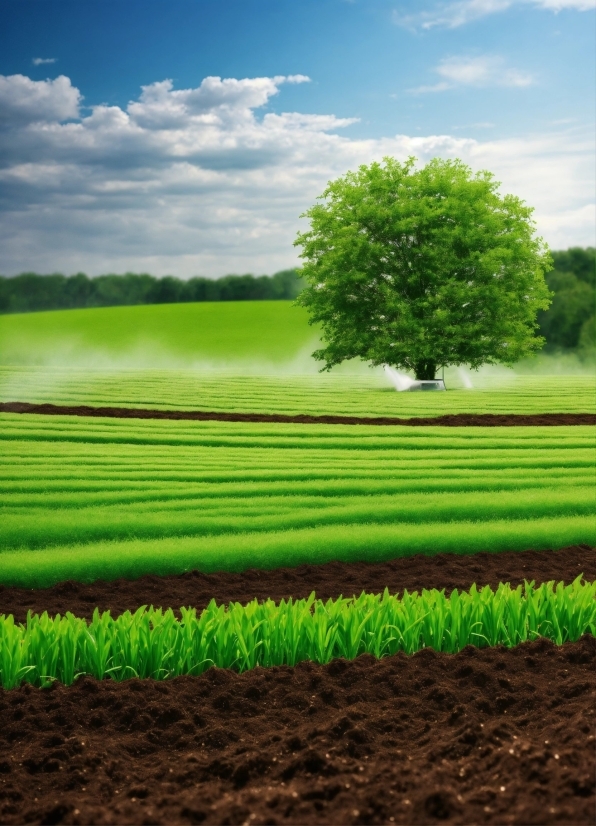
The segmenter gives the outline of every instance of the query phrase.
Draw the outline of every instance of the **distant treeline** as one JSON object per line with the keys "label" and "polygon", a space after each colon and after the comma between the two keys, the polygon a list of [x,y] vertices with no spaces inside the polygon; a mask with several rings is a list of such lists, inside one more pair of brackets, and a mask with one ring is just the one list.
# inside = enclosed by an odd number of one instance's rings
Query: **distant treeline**
{"label": "distant treeline", "polygon": [[569,350],[578,350],[586,355],[593,352],[596,345],[596,326],[595,321],[596,299],[596,248],[571,248],[565,251],[553,252],[554,269],[546,275],[546,282],[554,295],[552,303],[548,310],[539,313],[540,332],[546,339],[546,351]]}
{"label": "distant treeline", "polygon": [[270,276],[238,275],[229,275],[216,279],[197,277],[185,280],[169,276],[159,278],[146,274],[103,275],[91,278],[82,273],[66,277],[60,274],[42,275],[34,273],[24,273],[14,277],[0,277],[0,313],[17,313],[34,311],[131,305],[216,301],[269,300],[294,299],[303,287],[295,269],[288,269]]}
{"label": "distant treeline", "polygon": [[[0,314],[59,309],[187,302],[294,299],[302,289],[303,283],[295,269],[288,269],[271,276],[230,275],[216,279],[197,277],[185,281],[171,276],[157,278],[147,274],[104,275],[91,278],[81,273],[71,276],[24,273],[15,277],[0,277]],[[545,276],[549,287],[555,294],[549,311],[539,313],[540,332],[547,339],[546,351],[568,350],[591,351],[596,345],[595,311],[596,299],[596,249],[589,247],[553,252],[554,269]]]}

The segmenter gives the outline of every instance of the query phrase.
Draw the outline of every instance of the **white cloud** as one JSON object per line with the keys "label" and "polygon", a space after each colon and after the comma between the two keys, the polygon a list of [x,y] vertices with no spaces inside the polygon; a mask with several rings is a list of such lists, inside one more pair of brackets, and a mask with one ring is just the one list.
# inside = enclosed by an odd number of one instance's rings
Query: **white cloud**
{"label": "white cloud", "polygon": [[410,91],[417,93],[428,93],[445,91],[460,86],[472,86],[481,87],[492,86],[525,87],[531,85],[534,81],[530,74],[514,68],[507,67],[503,59],[498,56],[486,55],[482,56],[464,56],[447,58],[440,62],[434,71],[444,79],[435,84],[418,87]]}
{"label": "white cloud", "polygon": [[535,8],[559,12],[563,10],[588,11],[596,8],[596,0],[456,0],[452,2],[445,2],[436,4],[430,9],[417,12],[413,14],[409,13],[404,14],[398,11],[394,11],[394,22],[407,28],[418,29],[429,29],[437,27],[456,28],[495,13],[502,12],[512,7],[525,5]]}
{"label": "white cloud", "polygon": [[174,128],[197,118],[203,123],[221,123],[231,118],[236,121],[241,117],[252,118],[251,110],[265,105],[272,96],[278,94],[279,86],[285,82],[294,83],[308,82],[309,78],[300,74],[287,77],[281,76],[238,80],[232,78],[223,80],[218,77],[206,77],[198,88],[174,91],[172,81],[168,80],[142,87],[142,92],[139,102],[130,102],[127,111],[134,121],[142,126],[150,128]]}
{"label": "white cloud", "polygon": [[587,11],[596,9],[596,0],[532,0],[538,7],[555,11],[556,12],[567,9],[581,11]]}
{"label": "white cloud", "polygon": [[475,170],[489,168],[503,184],[502,191],[516,194],[535,207],[539,230],[555,247],[593,243],[593,156],[591,140],[574,129],[525,139],[480,141],[446,135],[418,137],[404,135],[375,139],[355,139],[339,132],[354,120],[327,115],[258,113],[288,79],[282,77],[241,79],[206,78],[196,89],[176,90],[169,80],[149,85],[125,108],[95,105],[87,115],[76,117],[81,96],[67,78],[37,82],[19,76],[0,79],[0,212],[0,272],[10,274],[26,270],[100,273],[131,270],[185,276],[196,274],[219,275],[229,272],[272,272],[297,262],[292,243],[302,223],[298,216],[313,203],[330,179],[388,154],[403,159],[415,154],[423,163],[435,156],[461,158]]}
{"label": "white cloud", "polygon": [[0,76],[0,126],[19,127],[26,123],[41,122],[56,122],[78,117],[81,97],[79,90],[72,86],[69,78],[61,75],[54,80],[34,81],[22,74],[10,76]]}
{"label": "white cloud", "polygon": [[491,129],[495,128],[495,123],[487,121],[477,122],[469,124],[453,126],[452,129],[456,130],[473,129]]}
{"label": "white cloud", "polygon": [[32,59],[32,64],[36,66],[49,64],[53,64],[58,60],[55,58],[42,58],[38,57]]}
{"label": "white cloud", "polygon": [[484,86],[492,84],[510,86],[526,86],[532,84],[532,77],[528,74],[515,69],[505,67],[501,58],[494,56],[478,56],[476,57],[455,57],[444,59],[437,68],[437,72],[449,82],[456,84],[467,85]]}

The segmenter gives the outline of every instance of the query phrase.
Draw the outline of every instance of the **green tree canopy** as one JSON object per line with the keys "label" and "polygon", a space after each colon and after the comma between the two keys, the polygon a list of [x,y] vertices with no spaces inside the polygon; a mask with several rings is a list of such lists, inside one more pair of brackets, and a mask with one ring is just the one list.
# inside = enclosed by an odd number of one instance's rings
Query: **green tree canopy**
{"label": "green tree canopy", "polygon": [[535,336],[537,310],[548,307],[551,297],[543,277],[552,264],[547,246],[536,236],[531,208],[512,195],[501,196],[491,173],[484,171],[475,174],[460,161],[435,160],[416,170],[414,157],[403,163],[385,157],[383,164],[372,163],[329,183],[319,202],[304,214],[310,221],[310,230],[299,234],[295,244],[302,247],[303,275],[308,285],[296,301],[309,310],[311,323],[321,324],[324,347],[312,354],[328,368],[357,356],[375,365],[385,364],[414,371],[418,379],[434,378],[439,366],[467,364],[474,369],[484,363],[512,363],[541,347],[544,339]]}
{"label": "green tree canopy", "polygon": [[553,251],[552,256],[555,271],[573,273],[579,280],[589,284],[589,285],[596,288],[596,249],[592,247],[583,248],[579,247],[573,247],[565,250]]}

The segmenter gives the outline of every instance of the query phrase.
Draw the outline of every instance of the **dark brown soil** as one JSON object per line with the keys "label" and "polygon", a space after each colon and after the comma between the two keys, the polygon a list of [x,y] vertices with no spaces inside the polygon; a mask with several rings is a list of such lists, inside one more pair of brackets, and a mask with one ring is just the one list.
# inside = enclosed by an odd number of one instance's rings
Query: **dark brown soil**
{"label": "dark brown soil", "polygon": [[419,555],[380,564],[336,562],[270,570],[251,569],[240,574],[225,573],[203,574],[196,571],[177,576],[145,576],[135,580],[98,581],[87,585],[71,581],[61,583],[46,589],[30,589],[0,586],[0,614],[13,614],[16,621],[24,621],[28,610],[39,613],[46,610],[52,615],[69,611],[80,617],[90,617],[95,607],[105,610],[110,609],[114,615],[146,605],[169,607],[192,606],[202,610],[212,598],[221,603],[235,601],[246,603],[253,599],[306,598],[314,590],[321,599],[358,595],[363,591],[378,593],[386,587],[393,593],[431,588],[444,588],[449,592],[455,588],[468,590],[472,584],[497,586],[501,582],[520,583],[533,579],[537,584],[550,580],[572,582],[580,573],[589,581],[596,581],[596,549],[586,545],[578,545],[555,551],[535,551],[474,554],[470,556],[447,554],[428,556]]}
{"label": "dark brown soil", "polygon": [[437,426],[469,426],[492,427],[497,426],[596,425],[596,414],[586,413],[548,413],[528,415],[516,414],[451,414],[433,417],[398,418],[394,417],[369,417],[314,415],[298,415],[201,411],[160,410],[140,408],[65,406],[49,404],[34,404],[19,402],[0,403],[0,412],[97,417],[211,421],[315,424]]}
{"label": "dark brown soil", "polygon": [[410,657],[399,655],[379,661],[365,655],[352,662],[337,660],[326,666],[304,663],[294,668],[259,669],[240,675],[215,668],[199,677],[183,677],[167,682],[130,680],[121,684],[84,678],[68,689],[56,684],[49,691],[24,687],[0,694],[0,822],[4,824],[108,823],[303,824],[398,823],[593,824],[595,814],[594,779],[594,690],[596,686],[596,640],[588,636],[559,648],[544,639],[512,649],[467,649],[456,655],[437,654],[428,649]]}

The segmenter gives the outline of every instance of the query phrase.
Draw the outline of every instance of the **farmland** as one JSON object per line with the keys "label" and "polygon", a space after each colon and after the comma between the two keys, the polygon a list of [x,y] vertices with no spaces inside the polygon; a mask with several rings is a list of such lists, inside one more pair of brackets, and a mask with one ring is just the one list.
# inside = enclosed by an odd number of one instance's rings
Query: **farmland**
{"label": "farmland", "polygon": [[[2,748],[8,759],[0,764],[1,822],[372,822],[537,822],[590,822],[593,809],[591,705],[595,657],[594,426],[439,427],[158,420],[0,413],[0,616]],[[528,375],[491,369],[471,375],[447,370],[448,393],[395,393],[383,373],[356,366],[320,376],[308,355],[316,338],[302,316],[282,301],[237,304],[130,307],[0,317],[0,401],[246,413],[413,417],[458,413],[596,413],[593,376]]]}
{"label": "farmland", "polygon": [[0,346],[5,364],[33,364],[41,362],[80,359],[92,353],[100,359],[111,359],[119,366],[133,359],[136,365],[165,359],[167,368],[175,361],[190,365],[202,359],[221,364],[260,361],[285,365],[317,337],[308,325],[306,313],[287,301],[229,302],[153,305],[42,312],[0,316]]}
{"label": "farmland", "polygon": [[[0,400],[75,405],[79,404],[220,411],[396,416],[431,416],[446,413],[501,413],[596,412],[596,385],[590,373],[566,375],[517,374],[509,370],[486,369],[477,374],[452,368],[445,371],[449,394],[434,394],[396,393],[380,369],[371,370],[359,363],[350,363],[330,374],[317,374],[319,366],[309,355],[317,345],[316,329],[308,326],[304,312],[285,301],[264,301],[142,306],[63,311],[0,316]],[[473,393],[464,384],[473,384]]]}
{"label": "farmland", "polygon": [[457,552],[558,547],[580,542],[596,542],[593,519],[593,429],[589,427],[557,428],[400,428],[264,425],[170,422],[3,415],[3,449],[0,577],[6,584],[37,587],[70,578],[86,581],[147,574],[172,574],[195,568],[204,572],[320,562],[366,560],[373,562],[420,552]]}
{"label": "farmland", "polygon": [[116,371],[102,368],[80,370],[48,367],[0,367],[0,400],[71,405],[114,406],[176,410],[194,409],[221,412],[370,416],[434,416],[450,413],[536,414],[541,413],[596,413],[596,388],[594,378],[589,376],[538,376],[504,375],[492,382],[488,376],[472,377],[477,385],[473,391],[462,388],[459,375],[445,375],[450,394],[397,393],[382,374],[312,375],[301,373],[254,375],[236,370],[180,370],[132,369]]}

